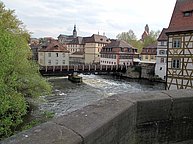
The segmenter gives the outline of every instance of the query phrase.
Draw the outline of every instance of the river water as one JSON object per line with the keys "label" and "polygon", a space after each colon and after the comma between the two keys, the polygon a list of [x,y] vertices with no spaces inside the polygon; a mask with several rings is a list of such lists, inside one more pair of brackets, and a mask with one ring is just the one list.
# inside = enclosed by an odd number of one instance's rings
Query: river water
{"label": "river water", "polygon": [[125,92],[130,93],[134,93],[142,91],[147,91],[162,90],[164,89],[164,85],[163,83],[151,82],[147,80],[122,79],[108,75],[79,75],[83,77],[83,83],[79,84],[73,83],[69,81],[68,81],[67,77],[52,77],[48,78],[49,82],[53,85],[53,94],[49,96],[43,96],[44,102],[39,105],[39,110],[46,111],[54,112],[55,113],[55,117],[62,115],[64,115],[77,109],[81,108],[94,102],[101,99],[111,96],[115,94],[120,94]]}

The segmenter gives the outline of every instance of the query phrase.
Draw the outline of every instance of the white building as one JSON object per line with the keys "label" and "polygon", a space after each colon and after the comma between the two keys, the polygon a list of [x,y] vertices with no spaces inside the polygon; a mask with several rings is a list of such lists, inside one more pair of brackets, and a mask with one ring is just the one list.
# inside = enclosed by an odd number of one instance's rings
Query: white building
{"label": "white building", "polygon": [[42,66],[60,66],[69,65],[69,51],[62,45],[57,42],[59,41],[54,40],[52,41],[48,44],[48,46],[41,48],[38,53],[38,63]]}
{"label": "white building", "polygon": [[167,67],[166,69],[167,59],[167,41],[168,39],[166,34],[165,33],[166,29],[164,28],[159,36],[157,45],[157,54],[156,59],[155,74],[156,75],[162,79],[162,80],[166,80],[166,71]]}

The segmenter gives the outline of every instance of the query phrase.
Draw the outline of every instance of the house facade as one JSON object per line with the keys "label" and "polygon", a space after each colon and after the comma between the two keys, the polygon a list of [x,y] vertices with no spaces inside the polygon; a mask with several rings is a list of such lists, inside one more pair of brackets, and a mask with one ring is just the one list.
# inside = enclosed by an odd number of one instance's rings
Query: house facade
{"label": "house facade", "polygon": [[133,64],[134,54],[136,49],[134,49],[131,45],[126,42],[122,40],[111,40],[111,42],[102,48],[101,52],[100,53],[100,65],[126,65],[128,66]]}
{"label": "house facade", "polygon": [[73,39],[73,40],[66,44],[67,48],[67,49],[70,53],[71,54],[75,53],[76,52],[84,52],[84,44],[85,46],[83,39],[83,37],[77,37]]}
{"label": "house facade", "polygon": [[148,46],[143,48],[141,54],[141,62],[144,63],[142,62],[147,63],[156,63],[157,48],[157,43],[153,44],[152,44]]}
{"label": "house facade", "polygon": [[69,52],[66,47],[62,46],[64,45],[59,44],[59,42],[55,40],[53,40],[46,46],[44,46],[39,50],[38,55],[38,63],[42,66],[60,66],[69,65]]}
{"label": "house facade", "polygon": [[166,33],[165,35],[166,29],[164,28],[160,34],[157,40],[157,54],[156,59],[155,74],[156,75],[163,80],[166,80],[166,71],[167,55],[167,43],[168,39]]}
{"label": "house facade", "polygon": [[84,47],[85,59],[85,64],[89,64],[98,63],[100,62],[100,54],[102,47],[103,47],[109,43],[110,43],[110,40],[105,36],[100,35],[96,34],[94,34],[90,37],[84,37],[84,45],[85,43]]}
{"label": "house facade", "polygon": [[166,32],[166,33],[168,37],[168,51],[167,70],[167,85],[166,89],[184,89],[193,88],[193,1],[191,0],[177,0],[174,9],[169,26]]}
{"label": "house facade", "polygon": [[74,65],[79,64],[84,64],[85,62],[84,56],[84,52],[78,51],[76,52],[75,52],[71,54],[70,55],[69,64],[71,65],[73,65],[76,64]]}

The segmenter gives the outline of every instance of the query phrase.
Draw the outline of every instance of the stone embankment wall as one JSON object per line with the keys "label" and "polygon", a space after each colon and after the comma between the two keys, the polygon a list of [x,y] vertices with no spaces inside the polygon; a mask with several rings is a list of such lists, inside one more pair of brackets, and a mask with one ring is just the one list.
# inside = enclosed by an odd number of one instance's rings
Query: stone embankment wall
{"label": "stone embankment wall", "polygon": [[178,90],[174,91],[167,91],[145,92],[141,93],[116,95],[99,101],[93,104],[73,112],[67,115],[54,119],[53,120],[11,137],[0,143],[3,144],[159,144],[164,143],[179,144],[188,144],[193,143],[193,90]]}
{"label": "stone embankment wall", "polygon": [[140,65],[136,65],[131,67],[128,67],[126,72],[125,73],[121,73],[121,75],[125,77],[138,79],[140,78],[152,80],[156,80],[155,77],[156,79],[155,74],[155,64],[149,63],[141,63]]}

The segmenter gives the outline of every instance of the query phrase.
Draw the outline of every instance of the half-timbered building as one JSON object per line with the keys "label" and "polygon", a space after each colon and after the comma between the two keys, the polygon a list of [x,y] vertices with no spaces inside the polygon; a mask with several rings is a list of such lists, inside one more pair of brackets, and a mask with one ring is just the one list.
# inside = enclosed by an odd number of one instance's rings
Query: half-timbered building
{"label": "half-timbered building", "polygon": [[167,69],[167,85],[166,89],[184,89],[193,88],[193,1],[191,0],[177,0],[174,9],[168,29],[166,33],[168,37],[168,50]]}

